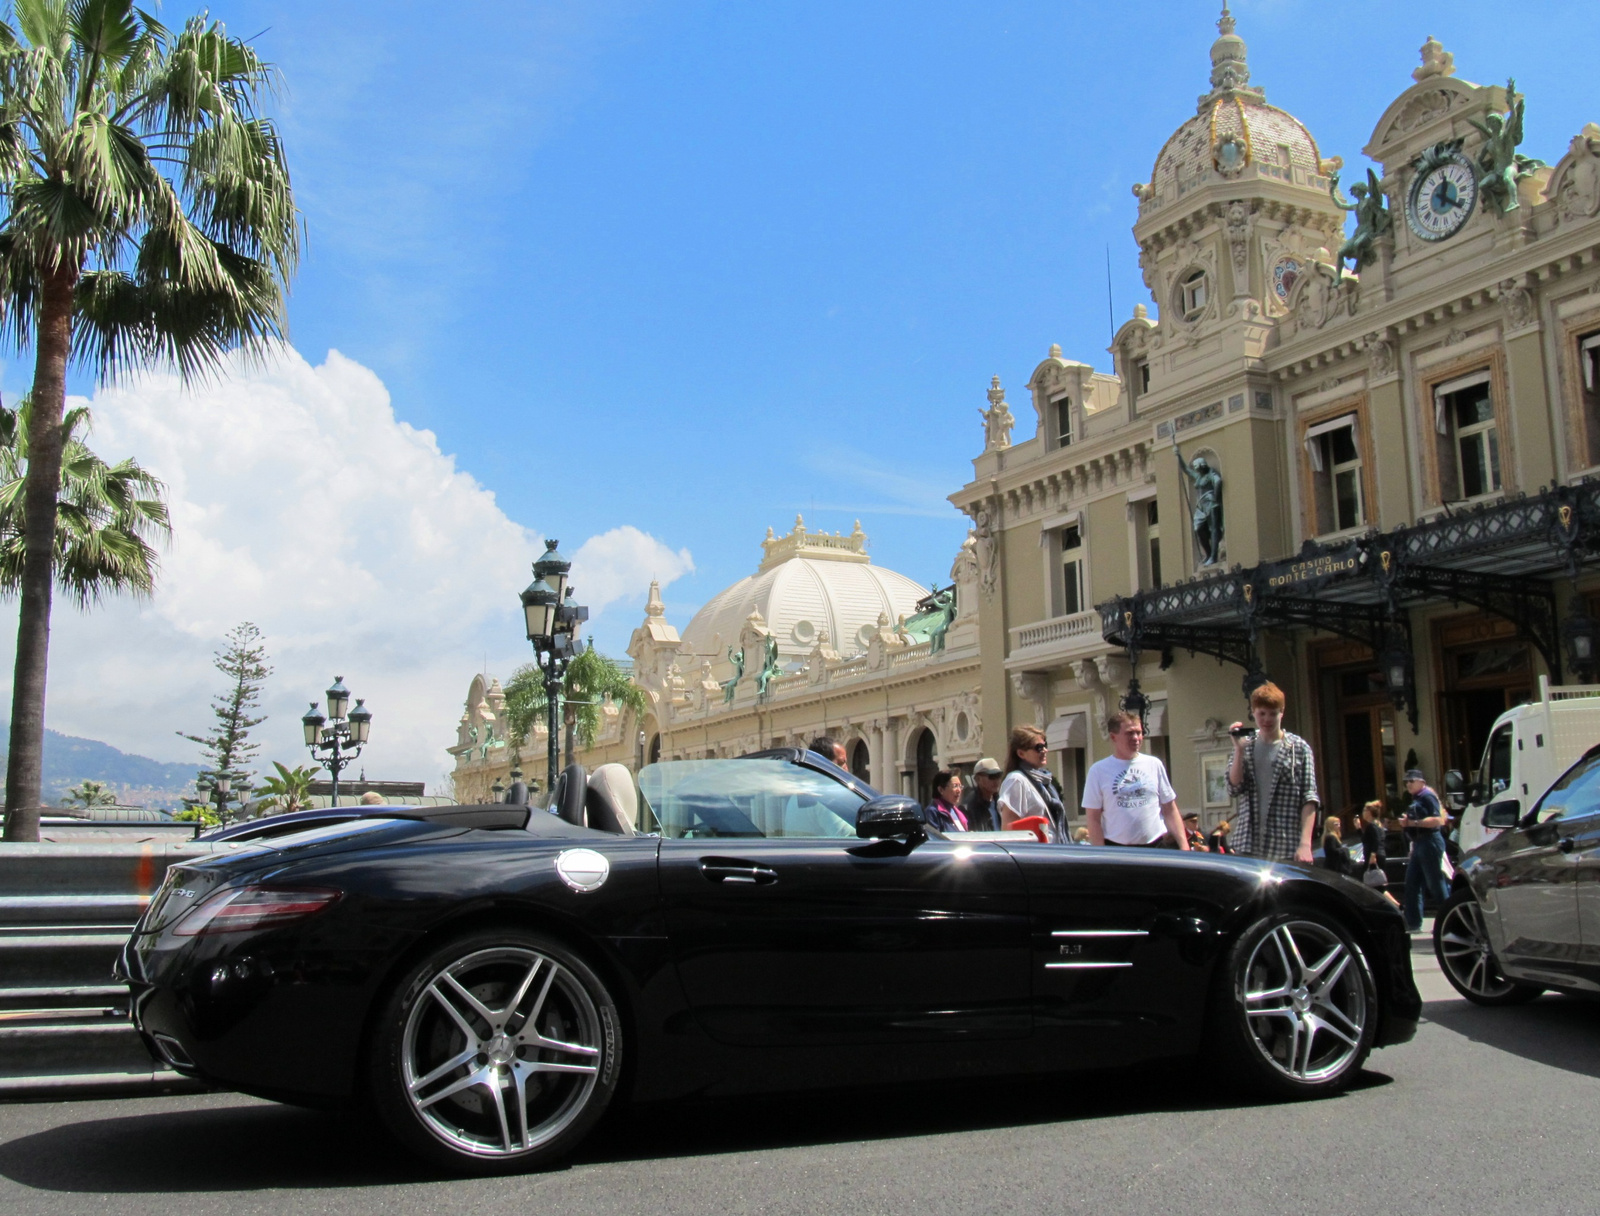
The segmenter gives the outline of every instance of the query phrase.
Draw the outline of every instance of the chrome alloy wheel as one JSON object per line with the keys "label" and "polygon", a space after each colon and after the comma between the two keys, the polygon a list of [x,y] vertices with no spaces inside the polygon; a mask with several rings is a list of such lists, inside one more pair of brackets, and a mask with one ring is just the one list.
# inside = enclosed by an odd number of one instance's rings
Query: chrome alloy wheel
{"label": "chrome alloy wheel", "polygon": [[578,1117],[595,1087],[602,1060],[602,1024],[593,999],[572,971],[547,955],[531,949],[510,946],[476,951],[444,967],[418,992],[406,1019],[401,1048],[404,1086],[411,1105],[429,1131],[452,1148],[485,1158],[523,1153],[555,1138]]}
{"label": "chrome alloy wheel", "polygon": [[1436,936],[1436,952],[1441,966],[1457,989],[1471,998],[1489,1002],[1503,1001],[1517,991],[1519,986],[1505,977],[1493,955],[1481,908],[1474,899],[1463,899],[1451,903],[1440,918]]}
{"label": "chrome alloy wheel", "polygon": [[1243,1003],[1250,1035],[1261,1055],[1284,1076],[1300,1082],[1323,1082],[1338,1076],[1360,1057],[1365,1042],[1369,1007],[1364,960],[1328,927],[1312,921],[1296,920],[1277,925],[1255,945],[1243,973]]}

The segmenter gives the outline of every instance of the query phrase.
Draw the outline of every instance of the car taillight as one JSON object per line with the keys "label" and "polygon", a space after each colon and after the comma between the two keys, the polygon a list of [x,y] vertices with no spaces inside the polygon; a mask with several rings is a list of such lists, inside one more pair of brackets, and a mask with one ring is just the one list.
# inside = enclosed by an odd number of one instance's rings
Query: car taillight
{"label": "car taillight", "polygon": [[173,935],[188,936],[263,928],[290,922],[315,914],[330,906],[341,897],[341,891],[315,888],[275,888],[256,886],[246,886],[222,890],[192,909],[172,929]]}

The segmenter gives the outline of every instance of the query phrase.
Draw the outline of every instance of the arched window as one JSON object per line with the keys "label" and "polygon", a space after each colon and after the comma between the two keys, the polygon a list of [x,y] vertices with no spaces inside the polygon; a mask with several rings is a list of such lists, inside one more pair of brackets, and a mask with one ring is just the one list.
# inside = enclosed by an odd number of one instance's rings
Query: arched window
{"label": "arched window", "polygon": [[864,781],[870,781],[870,753],[866,741],[858,739],[850,750],[850,772],[858,779]]}
{"label": "arched window", "polygon": [[652,764],[660,762],[661,758],[661,738],[659,733],[651,736],[648,746],[647,753],[647,762]]}

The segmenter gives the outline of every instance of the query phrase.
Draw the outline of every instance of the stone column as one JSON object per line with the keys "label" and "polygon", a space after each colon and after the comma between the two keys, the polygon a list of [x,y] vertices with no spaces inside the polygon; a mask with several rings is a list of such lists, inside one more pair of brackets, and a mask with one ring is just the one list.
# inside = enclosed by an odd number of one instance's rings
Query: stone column
{"label": "stone column", "polygon": [[885,729],[883,720],[875,720],[870,725],[870,783],[880,792],[885,790],[885,780],[887,771],[884,748],[885,742]]}
{"label": "stone column", "polygon": [[903,788],[900,770],[899,755],[899,742],[900,720],[892,717],[887,719],[885,724],[882,769],[884,783],[877,787],[882,793],[901,793]]}

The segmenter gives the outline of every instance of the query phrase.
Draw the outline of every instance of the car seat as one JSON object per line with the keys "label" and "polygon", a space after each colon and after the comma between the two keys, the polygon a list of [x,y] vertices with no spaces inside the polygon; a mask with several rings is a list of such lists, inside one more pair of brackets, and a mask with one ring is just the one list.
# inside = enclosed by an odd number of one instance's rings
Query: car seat
{"label": "car seat", "polygon": [[589,776],[585,805],[587,825],[594,829],[627,836],[635,835],[638,809],[638,797],[632,774],[624,764],[608,763],[599,766]]}

